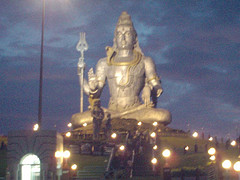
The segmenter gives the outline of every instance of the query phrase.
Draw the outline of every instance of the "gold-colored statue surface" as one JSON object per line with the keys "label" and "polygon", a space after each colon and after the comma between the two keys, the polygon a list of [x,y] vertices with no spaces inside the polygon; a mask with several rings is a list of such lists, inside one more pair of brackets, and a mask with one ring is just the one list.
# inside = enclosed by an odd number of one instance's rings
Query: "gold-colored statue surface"
{"label": "gold-colored statue surface", "polygon": [[[119,18],[114,34],[113,47],[106,47],[106,51],[107,57],[100,59],[96,66],[96,74],[91,67],[88,73],[88,82],[84,79],[84,92],[89,96],[90,102],[100,98],[104,86],[107,80],[109,86],[110,96],[109,105],[107,109],[103,107],[105,114],[111,114],[111,119],[132,119],[146,123],[158,122],[162,124],[169,124],[171,121],[171,116],[170,112],[164,109],[156,108],[151,100],[151,95],[160,96],[162,92],[162,88],[158,77],[156,73],[154,61],[150,57],[144,56],[139,46],[136,32],[130,17],[127,12],[123,12]],[[93,120],[90,111],[84,111],[86,112],[74,114],[71,119],[72,124],[74,129],[80,127],[85,123],[91,124]],[[142,92],[141,100],[139,97]]]}

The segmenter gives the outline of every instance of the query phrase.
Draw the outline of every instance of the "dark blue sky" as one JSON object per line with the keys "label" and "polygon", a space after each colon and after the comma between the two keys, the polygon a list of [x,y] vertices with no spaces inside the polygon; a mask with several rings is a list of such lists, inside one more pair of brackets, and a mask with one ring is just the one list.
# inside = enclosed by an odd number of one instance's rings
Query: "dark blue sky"
{"label": "dark blue sky", "polygon": [[[158,106],[170,110],[173,117],[173,121],[170,127],[187,130],[187,123],[191,130],[203,131],[221,137],[236,137],[236,133],[240,131],[240,6],[240,0],[221,1],[223,0],[210,1],[206,0],[202,1],[190,0],[183,1],[129,0],[116,1],[110,0],[46,0],[46,16],[45,23],[43,89],[43,126],[48,129],[67,130],[66,125],[69,121],[72,114],[79,111],[79,83],[77,73],[77,64],[80,53],[76,51],[76,45],[79,40],[79,32],[86,32],[86,38],[89,48],[85,55],[85,61],[87,65],[86,73],[90,67],[95,67],[97,60],[105,55],[105,46],[112,45],[114,29],[121,11],[127,11],[131,16],[137,32],[140,45],[145,55],[153,58],[157,66],[158,74],[161,78],[164,92],[158,100]],[[1,87],[0,94],[0,134],[7,134],[8,130],[21,129],[31,129],[33,124],[37,122],[38,110],[38,96],[41,31],[41,17],[42,5],[40,0],[0,0],[0,83]],[[108,90],[106,87],[101,103],[106,107]],[[85,111],[88,105],[86,96]]]}

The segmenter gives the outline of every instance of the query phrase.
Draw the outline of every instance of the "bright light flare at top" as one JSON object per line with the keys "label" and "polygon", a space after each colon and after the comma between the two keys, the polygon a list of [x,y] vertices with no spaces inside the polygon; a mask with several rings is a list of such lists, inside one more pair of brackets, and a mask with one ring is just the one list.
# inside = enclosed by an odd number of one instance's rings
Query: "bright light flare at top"
{"label": "bright light flare at top", "polygon": [[141,126],[142,124],[142,122],[138,122],[138,124],[136,125]]}
{"label": "bright light flare at top", "polygon": [[68,127],[72,127],[72,123],[68,123],[67,127],[68,125]]}
{"label": "bright light flare at top", "polygon": [[213,141],[213,137],[209,137],[209,139],[208,139],[210,142]]}
{"label": "bright light flare at top", "polygon": [[86,127],[87,125],[87,123],[85,123],[84,122],[83,127]]}

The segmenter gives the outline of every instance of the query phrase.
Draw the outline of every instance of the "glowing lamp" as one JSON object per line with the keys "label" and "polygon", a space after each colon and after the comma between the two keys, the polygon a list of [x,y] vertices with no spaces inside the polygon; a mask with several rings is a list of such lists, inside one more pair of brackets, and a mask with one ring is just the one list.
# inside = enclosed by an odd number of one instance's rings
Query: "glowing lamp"
{"label": "glowing lamp", "polygon": [[211,155],[209,159],[212,161],[216,160],[216,159],[215,155],[212,155],[212,157]]}
{"label": "glowing lamp", "polygon": [[118,136],[117,135],[116,133],[112,133],[111,136],[112,139],[114,139]]}
{"label": "glowing lamp", "polygon": [[236,172],[240,172],[240,161],[237,161],[234,165],[233,167]]}
{"label": "glowing lamp", "polygon": [[39,127],[38,123],[37,125],[36,123],[33,127],[33,131],[38,131]]}
{"label": "glowing lamp", "polygon": [[231,143],[231,146],[236,146],[236,144],[237,144],[235,140],[234,139]]}
{"label": "glowing lamp", "polygon": [[226,160],[222,162],[222,167],[225,169],[230,169],[232,165],[231,161],[230,160]]}
{"label": "glowing lamp", "polygon": [[157,126],[159,124],[157,122],[153,122],[153,126]]}
{"label": "glowing lamp", "polygon": [[208,139],[210,142],[213,141],[213,137],[209,137],[209,139]]}
{"label": "glowing lamp", "polygon": [[172,152],[168,149],[165,149],[162,153],[163,157],[167,158],[170,157],[171,153]]}
{"label": "glowing lamp", "polygon": [[65,150],[63,153],[63,157],[65,158],[69,158],[71,153],[69,152],[71,151]]}
{"label": "glowing lamp", "polygon": [[71,167],[72,170],[76,170],[77,169],[77,165],[75,164],[74,163]]}
{"label": "glowing lamp", "polygon": [[152,164],[156,164],[157,163],[157,159],[155,158],[154,157],[151,161]]}
{"label": "glowing lamp", "polygon": [[71,132],[67,132],[66,135],[66,137],[70,137],[71,136]]}
{"label": "glowing lamp", "polygon": [[216,153],[216,149],[212,147],[208,150],[208,154],[210,155],[214,155]]}
{"label": "glowing lamp", "polygon": [[154,132],[152,132],[150,136],[153,138],[157,137],[156,136],[156,133]]}
{"label": "glowing lamp", "polygon": [[125,149],[125,147],[126,146],[122,145],[119,147],[120,151],[124,151]]}
{"label": "glowing lamp", "polygon": [[195,138],[199,137],[198,136],[198,133],[196,132],[195,132],[191,135]]}

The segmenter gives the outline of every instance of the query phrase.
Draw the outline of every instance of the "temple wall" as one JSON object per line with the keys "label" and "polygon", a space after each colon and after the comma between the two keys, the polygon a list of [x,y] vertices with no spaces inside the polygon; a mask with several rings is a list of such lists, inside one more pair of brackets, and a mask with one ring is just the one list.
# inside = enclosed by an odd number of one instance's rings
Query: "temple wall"
{"label": "temple wall", "polygon": [[8,151],[7,155],[8,163],[8,170],[10,178],[8,179],[14,180],[18,179],[20,172],[20,162],[23,157],[28,154],[32,154],[36,155],[40,159],[41,167],[41,180],[51,179],[55,178],[56,174],[56,164],[55,151],[63,151],[63,138],[60,134],[55,131],[47,130],[37,131],[37,132],[26,130],[20,130],[18,131],[10,131],[8,134]]}

